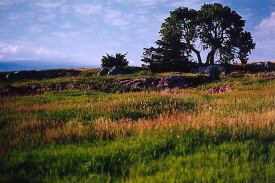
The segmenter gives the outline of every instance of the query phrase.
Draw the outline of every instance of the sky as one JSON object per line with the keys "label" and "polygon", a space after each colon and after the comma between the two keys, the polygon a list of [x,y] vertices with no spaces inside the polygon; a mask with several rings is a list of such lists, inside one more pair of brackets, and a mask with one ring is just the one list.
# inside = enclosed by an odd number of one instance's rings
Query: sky
{"label": "sky", "polygon": [[[128,52],[127,57],[130,66],[140,66],[143,52],[143,48],[147,48],[155,45],[154,42],[160,38],[159,33],[161,25],[169,15],[169,13],[179,7],[186,7],[198,10],[205,3],[220,3],[229,7],[243,17],[246,22],[245,31],[251,32],[254,42],[256,42],[256,48],[249,57],[249,61],[275,61],[275,0],[162,0],[38,0],[0,0],[0,71],[7,71],[56,68],[87,68],[100,67],[102,56],[108,54],[113,55],[120,53],[124,54]],[[202,59],[205,60],[206,54],[202,52]]]}

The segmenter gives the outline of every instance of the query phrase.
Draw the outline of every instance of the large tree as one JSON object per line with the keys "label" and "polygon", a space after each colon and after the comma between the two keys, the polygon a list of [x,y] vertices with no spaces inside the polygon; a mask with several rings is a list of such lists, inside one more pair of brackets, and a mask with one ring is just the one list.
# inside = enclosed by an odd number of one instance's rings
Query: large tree
{"label": "large tree", "polygon": [[236,58],[238,58],[243,64],[247,63],[249,53],[255,48],[255,44],[249,32],[244,32],[243,28],[245,25],[245,20],[229,7],[216,3],[212,4],[205,4],[197,11],[192,9],[180,7],[171,12],[169,17],[164,20],[166,21],[162,24],[160,32],[161,41],[165,43],[173,42],[175,37],[180,39],[180,42],[184,43],[185,50],[187,55],[191,52],[195,53],[199,64],[202,64],[201,53],[202,50],[209,50],[205,63],[206,64],[214,64],[215,60],[215,56],[218,56],[216,60],[222,62],[230,62]]}
{"label": "large tree", "polygon": [[186,48],[188,55],[189,55],[191,51],[195,53],[197,56],[199,64],[202,64],[202,60],[201,58],[200,51],[196,49],[195,43],[198,39],[198,21],[197,16],[198,18],[198,12],[195,10],[190,9],[186,8],[179,8],[174,11],[170,12],[170,17],[166,18],[164,23],[161,26],[160,34],[162,42],[171,42],[171,40],[175,37],[176,37],[180,38],[181,42],[185,43]]}

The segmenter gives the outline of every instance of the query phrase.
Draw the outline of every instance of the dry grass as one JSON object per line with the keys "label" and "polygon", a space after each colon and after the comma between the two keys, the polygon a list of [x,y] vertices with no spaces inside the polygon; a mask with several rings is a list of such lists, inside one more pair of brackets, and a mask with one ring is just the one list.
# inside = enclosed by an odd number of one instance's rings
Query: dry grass
{"label": "dry grass", "polygon": [[[119,94],[118,96],[102,97],[96,100],[85,100],[75,101],[68,98],[67,104],[62,101],[57,101],[45,104],[37,104],[14,102],[10,102],[9,98],[2,98],[1,114],[10,114],[10,118],[3,124],[0,139],[1,151],[6,153],[7,149],[16,147],[33,146],[48,143],[67,143],[81,141],[91,141],[103,139],[111,139],[122,138],[133,135],[142,135],[151,131],[159,131],[176,128],[180,130],[185,131],[189,129],[206,130],[210,133],[221,133],[225,127],[230,130],[232,140],[239,137],[235,134],[241,134],[241,131],[245,131],[250,134],[256,134],[263,137],[274,136],[275,112],[275,90],[266,88],[261,90],[251,91],[235,91],[228,93],[211,96],[211,100],[205,100],[204,96],[208,96],[203,91],[199,91],[187,89],[183,90],[177,89],[166,92],[140,92]],[[83,121],[82,115],[90,111],[97,113],[104,111],[107,113],[123,110],[123,107],[131,106],[126,111],[131,112],[133,106],[139,106],[140,110],[145,114],[149,113],[157,107],[153,106],[154,100],[161,100],[164,98],[168,99],[158,103],[163,108],[176,108],[170,111],[163,111],[159,113],[157,118],[143,117],[138,119],[122,118],[115,120],[107,116],[102,116],[90,121]],[[78,110],[79,112],[78,117],[62,123],[60,121],[52,119],[39,119],[36,115],[41,111],[54,111],[60,109],[65,111]],[[187,112],[180,107],[176,109],[178,99],[186,101],[193,100],[196,104],[194,110]]]}

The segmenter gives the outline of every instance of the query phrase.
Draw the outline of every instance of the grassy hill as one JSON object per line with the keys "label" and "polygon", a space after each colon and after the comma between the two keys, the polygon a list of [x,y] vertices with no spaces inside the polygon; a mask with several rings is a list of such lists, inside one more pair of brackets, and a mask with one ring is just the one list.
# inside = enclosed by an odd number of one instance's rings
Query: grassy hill
{"label": "grassy hill", "polygon": [[[196,84],[191,88],[166,90],[158,88],[128,88],[115,84],[120,80],[173,75],[186,75],[195,81],[203,76],[178,73],[165,73],[154,75],[145,75],[141,72],[124,76],[100,77],[93,75],[99,70],[93,69],[82,69],[83,73],[75,77],[61,77],[49,79],[10,81],[1,78],[0,87],[2,94],[0,98],[0,182],[275,182],[275,176],[275,76],[260,73],[252,74],[234,72],[220,80],[202,84]],[[233,91],[214,95],[206,94],[206,91],[214,87],[224,86],[229,84],[233,86]],[[53,90],[34,94],[27,91],[34,86],[41,88],[51,88]],[[10,88],[16,88],[18,92],[10,95],[5,92]]]}

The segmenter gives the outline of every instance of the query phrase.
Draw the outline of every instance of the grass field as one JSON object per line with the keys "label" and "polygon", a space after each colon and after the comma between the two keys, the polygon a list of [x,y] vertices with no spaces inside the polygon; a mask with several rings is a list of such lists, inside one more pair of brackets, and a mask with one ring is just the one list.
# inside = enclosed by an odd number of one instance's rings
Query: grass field
{"label": "grass field", "polygon": [[[142,77],[138,74],[114,77],[103,77],[91,76],[96,70],[88,70],[76,77],[66,77],[36,81],[1,81],[0,88],[3,92],[9,85],[25,90],[31,86],[48,87],[55,87],[57,90],[37,95],[27,96],[4,96],[0,98],[0,149],[1,153],[0,162],[0,182],[275,182],[275,77],[263,77],[259,74],[245,74],[239,75],[233,74],[227,79],[186,89],[176,89],[166,92],[156,89],[128,89],[113,83],[118,80]],[[235,88],[230,92],[221,94],[209,95],[205,93],[210,88],[230,84]],[[77,91],[70,86],[77,86]],[[58,91],[61,86],[62,90]]]}

